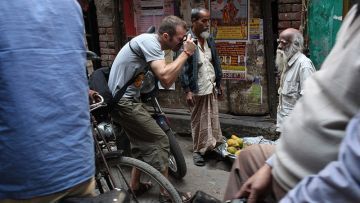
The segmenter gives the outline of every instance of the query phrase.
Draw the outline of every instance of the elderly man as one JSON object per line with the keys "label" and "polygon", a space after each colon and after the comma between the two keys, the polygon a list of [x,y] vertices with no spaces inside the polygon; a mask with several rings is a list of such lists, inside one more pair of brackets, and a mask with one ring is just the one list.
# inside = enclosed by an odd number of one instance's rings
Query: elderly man
{"label": "elderly man", "polygon": [[[248,197],[248,203],[254,203],[270,191],[279,200],[302,179],[307,176],[318,173],[330,162],[336,160],[339,152],[339,146],[345,135],[345,129],[350,121],[360,109],[360,93],[358,89],[360,85],[360,66],[359,51],[360,37],[359,33],[360,25],[360,11],[357,4],[347,15],[337,36],[337,42],[329,55],[324,62],[320,71],[313,74],[305,83],[305,93],[297,103],[291,114],[284,123],[281,136],[274,152],[274,147],[267,145],[257,145],[251,146],[242,151],[233,165],[224,199],[232,199],[240,197]],[[339,183],[343,193],[347,192],[347,183],[340,178]],[[326,199],[321,199],[320,202],[332,202],[334,198],[330,196]],[[323,179],[328,182],[332,182],[332,176],[330,175]]]}
{"label": "elderly man", "polygon": [[214,40],[210,35],[209,29],[210,13],[206,8],[194,8],[191,15],[192,27],[189,32],[193,37],[198,39],[197,48],[195,54],[187,60],[181,77],[182,85],[186,94],[186,100],[191,109],[191,125],[193,141],[193,160],[195,165],[204,167],[205,163],[203,156],[205,153],[214,149],[216,145],[223,142],[222,134],[220,126],[218,111],[218,97],[222,98],[221,89],[221,81],[222,75],[220,63],[217,53]]}
{"label": "elderly man", "polygon": [[293,109],[297,100],[303,95],[304,91],[304,82],[310,75],[316,71],[313,64],[310,59],[305,56],[302,52],[303,48],[303,36],[298,30],[291,28],[282,31],[278,40],[279,45],[278,46],[276,58],[276,64],[278,68],[281,73],[280,80],[280,86],[278,91],[279,95],[279,101],[277,115],[277,119],[276,130],[281,133],[281,126],[283,122],[289,115]]}

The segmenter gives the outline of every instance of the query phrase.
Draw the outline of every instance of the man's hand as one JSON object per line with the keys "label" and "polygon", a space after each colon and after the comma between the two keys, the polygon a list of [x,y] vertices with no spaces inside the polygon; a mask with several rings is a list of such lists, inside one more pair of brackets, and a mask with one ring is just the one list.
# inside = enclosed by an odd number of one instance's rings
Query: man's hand
{"label": "man's hand", "polygon": [[223,101],[224,100],[224,96],[222,87],[221,84],[218,90],[217,96],[218,100]]}
{"label": "man's hand", "polygon": [[193,95],[191,91],[190,91],[186,93],[186,101],[189,106],[192,107],[195,105]]}
{"label": "man's hand", "polygon": [[191,38],[191,34],[187,34],[189,35],[187,36],[186,41],[183,42],[183,44],[184,52],[189,54],[192,55],[193,55],[195,51],[196,45],[193,41],[192,36]]}
{"label": "man's hand", "polygon": [[98,102],[96,98],[96,94],[97,96],[98,94],[99,93],[93,90],[90,90],[90,88],[88,94],[89,96],[90,104],[94,104],[94,103]]}
{"label": "man's hand", "polygon": [[238,197],[247,197],[248,200],[247,203],[256,203],[262,197],[266,195],[270,188],[272,180],[272,176],[271,172],[272,168],[269,165],[265,164],[264,166],[260,168],[257,172],[246,181],[240,189],[240,190],[237,194]]}

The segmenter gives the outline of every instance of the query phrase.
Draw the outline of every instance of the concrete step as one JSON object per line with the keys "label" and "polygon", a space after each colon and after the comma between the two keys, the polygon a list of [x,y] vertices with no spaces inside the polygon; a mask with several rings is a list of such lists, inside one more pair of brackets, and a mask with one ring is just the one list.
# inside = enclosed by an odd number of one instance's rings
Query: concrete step
{"label": "concrete step", "polygon": [[[219,117],[222,130],[224,136],[229,137],[233,134],[235,134],[241,137],[247,137],[264,136],[264,138],[271,140],[275,140],[280,136],[276,131],[275,120],[267,116],[236,116],[228,114],[221,114],[220,112]],[[190,119],[190,111],[187,109],[179,109],[163,108],[163,110],[169,119],[171,127],[174,131],[181,135],[191,136]]]}

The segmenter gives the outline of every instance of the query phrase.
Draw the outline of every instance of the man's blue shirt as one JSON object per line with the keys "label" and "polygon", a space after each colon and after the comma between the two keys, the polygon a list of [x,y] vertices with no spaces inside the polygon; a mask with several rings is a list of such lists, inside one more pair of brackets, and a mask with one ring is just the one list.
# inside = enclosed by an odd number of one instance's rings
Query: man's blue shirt
{"label": "man's blue shirt", "polygon": [[75,0],[49,1],[26,0],[28,1],[13,0],[11,1],[0,1],[0,199],[9,198],[23,199],[46,195],[64,190],[90,179],[94,173],[94,159],[93,142],[91,134],[88,101],[88,91],[85,67],[84,28],[81,8]]}

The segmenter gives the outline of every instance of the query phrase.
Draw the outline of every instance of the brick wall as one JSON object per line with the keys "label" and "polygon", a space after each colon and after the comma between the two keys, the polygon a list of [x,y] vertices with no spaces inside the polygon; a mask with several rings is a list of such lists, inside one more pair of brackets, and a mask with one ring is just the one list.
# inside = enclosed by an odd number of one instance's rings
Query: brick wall
{"label": "brick wall", "polygon": [[97,10],[99,40],[101,59],[101,66],[111,66],[111,65],[114,60],[116,56],[115,40],[113,20],[114,18],[114,14],[113,7],[114,9],[113,1],[109,0],[96,0],[95,2]]}
{"label": "brick wall", "polygon": [[294,28],[299,29],[301,24],[301,16],[302,4],[302,0],[278,0],[278,27],[279,33],[283,30],[287,28]]}

